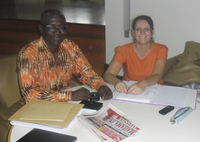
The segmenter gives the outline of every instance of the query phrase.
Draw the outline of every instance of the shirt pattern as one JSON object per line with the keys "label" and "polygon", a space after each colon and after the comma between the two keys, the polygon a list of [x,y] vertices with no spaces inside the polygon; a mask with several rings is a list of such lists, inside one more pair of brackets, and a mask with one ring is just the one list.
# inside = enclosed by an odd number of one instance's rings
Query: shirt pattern
{"label": "shirt pattern", "polygon": [[21,103],[22,105],[34,98],[46,100],[57,101],[66,101],[66,94],[72,92],[62,91],[65,89],[71,88],[71,80],[73,73],[80,82],[89,86],[93,89],[97,90],[102,85],[106,85],[102,78],[94,71],[89,63],[77,45],[73,41],[66,39],[61,43],[58,52],[58,56],[56,60],[53,55],[49,50],[42,37],[39,39],[32,42],[23,48],[20,52],[18,56],[18,65],[17,69],[19,78],[19,82],[22,96]]}

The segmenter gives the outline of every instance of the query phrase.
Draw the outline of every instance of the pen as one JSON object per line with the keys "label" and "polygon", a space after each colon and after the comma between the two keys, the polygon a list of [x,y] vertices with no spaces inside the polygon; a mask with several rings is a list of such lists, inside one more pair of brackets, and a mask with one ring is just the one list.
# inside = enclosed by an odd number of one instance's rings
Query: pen
{"label": "pen", "polygon": [[102,141],[103,142],[104,142],[103,138],[98,134],[96,133],[98,132],[94,131],[91,127],[91,129]]}

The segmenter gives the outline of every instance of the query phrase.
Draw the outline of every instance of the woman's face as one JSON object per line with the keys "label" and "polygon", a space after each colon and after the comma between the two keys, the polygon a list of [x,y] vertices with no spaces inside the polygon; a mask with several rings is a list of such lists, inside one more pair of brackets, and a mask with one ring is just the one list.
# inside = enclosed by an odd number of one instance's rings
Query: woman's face
{"label": "woman's face", "polygon": [[151,30],[150,26],[146,20],[141,20],[137,21],[135,25],[135,29],[133,29],[133,34],[135,38],[137,43],[144,44],[149,43],[152,36],[154,32],[154,30]]}

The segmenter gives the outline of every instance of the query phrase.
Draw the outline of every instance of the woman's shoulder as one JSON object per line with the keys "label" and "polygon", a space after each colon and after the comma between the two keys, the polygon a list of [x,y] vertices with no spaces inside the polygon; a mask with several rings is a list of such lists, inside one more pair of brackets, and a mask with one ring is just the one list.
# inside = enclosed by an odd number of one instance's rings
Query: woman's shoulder
{"label": "woman's shoulder", "polygon": [[154,42],[153,45],[153,46],[155,49],[156,50],[167,50],[168,52],[168,47],[166,45],[159,43]]}
{"label": "woman's shoulder", "polygon": [[133,49],[134,44],[132,43],[128,43],[121,46],[119,46],[118,45],[117,50],[128,50]]}

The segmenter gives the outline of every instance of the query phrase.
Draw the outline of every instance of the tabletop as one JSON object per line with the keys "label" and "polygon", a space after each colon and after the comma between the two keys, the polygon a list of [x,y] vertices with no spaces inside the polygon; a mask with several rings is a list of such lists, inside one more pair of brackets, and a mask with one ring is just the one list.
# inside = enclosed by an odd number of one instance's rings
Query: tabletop
{"label": "tabletop", "polygon": [[[198,102],[195,110],[193,110],[187,117],[182,120],[179,124],[173,125],[169,121],[179,108],[176,108],[172,111],[165,115],[160,114],[157,112],[165,106],[152,105],[146,104],[129,102],[113,100],[102,101],[104,107],[110,103],[128,116],[142,125],[141,130],[138,134],[138,136],[134,138],[125,140],[125,142],[131,142],[134,140],[134,142],[171,142],[178,142],[176,141],[186,142],[190,141],[195,142],[199,142],[200,124],[200,105]],[[77,136],[77,142],[86,142],[90,141],[101,142],[99,138],[88,130],[82,123],[78,121],[70,130],[65,133],[68,135]],[[33,129],[33,128],[24,127],[20,126],[13,126],[10,132],[8,140],[11,142],[15,142],[27,133]]]}

